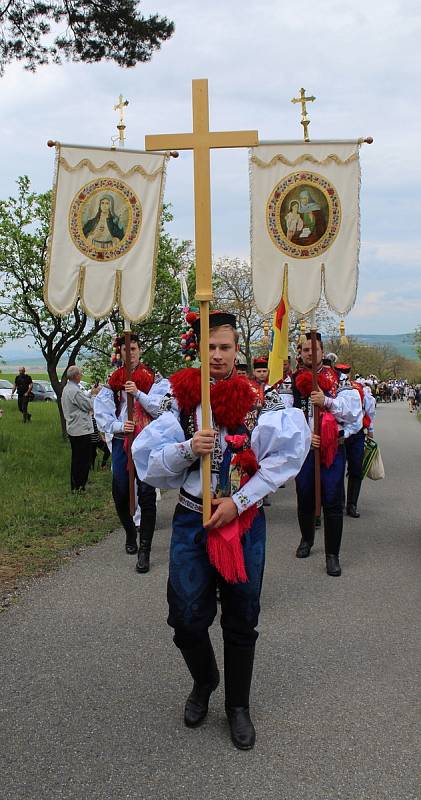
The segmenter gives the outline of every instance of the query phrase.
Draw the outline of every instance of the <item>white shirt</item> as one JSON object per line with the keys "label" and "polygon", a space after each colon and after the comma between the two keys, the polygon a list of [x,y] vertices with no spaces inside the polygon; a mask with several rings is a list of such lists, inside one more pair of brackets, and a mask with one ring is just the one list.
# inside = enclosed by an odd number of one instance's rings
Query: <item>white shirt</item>
{"label": "white shirt", "polygon": [[[251,446],[259,464],[258,471],[231,497],[240,513],[298,474],[310,448],[311,438],[309,428],[301,409],[261,410],[257,424],[251,435]],[[140,479],[158,488],[182,488],[196,498],[202,498],[202,480],[201,469],[189,472],[189,467],[199,458],[192,452],[192,439],[186,440],[184,432],[179,422],[180,412],[176,401],[173,397],[171,411],[166,411],[143,430],[133,443],[132,449],[133,459]],[[219,442],[223,454],[226,448],[225,436],[228,431],[222,427],[219,431]],[[212,473],[212,491],[217,489],[218,475]],[[201,409],[200,404],[196,410],[198,429],[201,424]]]}

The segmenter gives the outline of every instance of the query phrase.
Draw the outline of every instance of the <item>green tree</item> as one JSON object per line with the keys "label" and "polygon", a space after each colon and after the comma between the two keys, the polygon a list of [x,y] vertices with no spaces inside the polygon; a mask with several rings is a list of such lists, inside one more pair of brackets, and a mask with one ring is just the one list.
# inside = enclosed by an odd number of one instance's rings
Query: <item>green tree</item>
{"label": "green tree", "polygon": [[[17,197],[0,201],[0,322],[7,326],[3,333],[8,339],[19,339],[31,333],[45,359],[49,378],[58,398],[58,407],[64,432],[65,426],[61,405],[61,395],[66,379],[67,368],[76,362],[77,358],[87,345],[107,324],[107,320],[91,321],[77,304],[72,313],[64,317],[57,317],[45,306],[43,294],[44,288],[44,271],[51,205],[51,193],[38,194],[32,191],[28,177],[20,177],[17,182],[18,188]],[[58,372],[59,362],[64,362],[65,370],[60,378]]]}
{"label": "green tree", "polygon": [[[131,327],[139,335],[140,345],[143,360],[166,377],[182,365],[180,340],[184,319],[182,312],[179,273],[186,275],[190,298],[194,296],[194,271],[192,246],[190,241],[179,241],[171,237],[165,230],[165,224],[172,220],[172,214],[167,206],[163,211],[157,263],[155,303],[151,315],[144,321]],[[90,352],[86,358],[85,363],[93,380],[104,380],[110,371],[110,357],[111,347],[115,332],[122,333],[124,326],[122,318],[115,314],[112,323],[113,333],[108,326],[98,335],[91,339],[87,348]]]}
{"label": "green tree", "polygon": [[[30,333],[44,356],[49,377],[58,398],[58,407],[64,432],[65,425],[60,402],[68,367],[81,359],[86,360],[92,378],[103,380],[110,371],[110,352],[114,331],[123,332],[123,321],[115,311],[108,319],[93,321],[87,317],[78,303],[72,313],[64,317],[55,316],[44,304],[44,272],[51,203],[51,193],[39,194],[32,192],[29,177],[20,177],[17,197],[0,202],[0,320],[6,327],[1,336],[11,339],[19,339]],[[139,333],[142,352],[146,362],[164,374],[169,374],[181,365],[180,336],[183,321],[180,300],[179,272],[184,272],[188,277],[189,290],[193,295],[194,275],[191,242],[177,242],[163,228],[172,218],[168,209],[164,209],[161,224],[161,231],[157,263],[156,291],[154,308],[149,318],[132,329]],[[59,362],[64,371],[60,377]]]}
{"label": "green tree", "polygon": [[159,15],[142,16],[138,10],[139,3],[135,0],[0,0],[0,76],[7,64],[15,60],[22,61],[26,69],[33,71],[39,66],[50,62],[61,63],[62,57],[69,60],[91,63],[103,60],[111,60],[124,67],[133,67],[139,62],[146,62],[150,60],[154,51],[160,48],[162,42],[170,38],[174,31],[174,23]]}

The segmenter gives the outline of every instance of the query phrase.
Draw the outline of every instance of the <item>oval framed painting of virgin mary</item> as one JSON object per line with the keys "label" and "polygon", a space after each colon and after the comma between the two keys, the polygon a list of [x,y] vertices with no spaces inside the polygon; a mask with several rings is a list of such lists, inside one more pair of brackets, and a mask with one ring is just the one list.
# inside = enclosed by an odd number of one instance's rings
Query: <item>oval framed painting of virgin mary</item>
{"label": "oval framed painting of virgin mary", "polygon": [[73,242],[80,252],[95,261],[103,262],[121,258],[132,248],[138,238],[142,222],[142,209],[140,200],[127,184],[117,178],[98,178],[84,185],[76,194],[71,204],[69,214],[69,231]]}
{"label": "oval framed painting of virgin mary", "polygon": [[314,172],[300,171],[288,175],[274,187],[267,204],[266,218],[269,235],[277,248],[287,255],[297,258],[311,258],[323,254],[330,246],[338,234],[341,222],[341,208],[338,194],[334,186],[324,177]]}

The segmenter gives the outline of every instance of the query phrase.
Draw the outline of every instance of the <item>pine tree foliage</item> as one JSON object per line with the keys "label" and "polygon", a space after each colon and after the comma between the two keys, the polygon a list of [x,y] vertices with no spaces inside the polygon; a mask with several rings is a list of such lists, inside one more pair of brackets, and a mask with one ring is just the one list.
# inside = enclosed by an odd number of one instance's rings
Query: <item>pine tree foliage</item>
{"label": "pine tree foliage", "polygon": [[139,3],[133,0],[0,0],[0,75],[4,73],[5,66],[15,60],[23,62],[26,69],[35,71],[38,66],[50,63],[61,63],[63,59],[88,63],[110,60],[124,67],[133,67],[139,62],[148,62],[164,41],[170,38],[174,31],[174,22],[158,15],[143,16],[139,10]]}

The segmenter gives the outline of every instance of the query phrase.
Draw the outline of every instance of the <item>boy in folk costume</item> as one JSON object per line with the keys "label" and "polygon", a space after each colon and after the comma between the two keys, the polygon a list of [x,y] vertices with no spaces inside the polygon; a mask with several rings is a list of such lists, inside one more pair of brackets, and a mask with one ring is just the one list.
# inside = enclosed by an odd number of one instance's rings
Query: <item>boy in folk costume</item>
{"label": "boy in folk costume", "polygon": [[[126,533],[126,552],[130,555],[139,554],[135,570],[140,573],[148,573],[151,545],[156,523],[156,492],[154,487],[142,482],[136,476],[138,498],[141,514],[139,533],[139,549],[137,545],[137,530],[130,512],[130,494],[127,451],[127,435],[133,432],[135,436],[156,416],[160,403],[159,388],[160,384],[155,384],[155,373],[140,361],[139,341],[136,334],[131,334],[130,359],[132,373],[131,380],[127,381],[127,374],[124,366],[114,371],[95,399],[94,406],[94,413],[99,430],[112,437],[112,491],[117,513]],[[128,392],[134,397],[134,420],[129,422],[127,414],[127,396]],[[126,362],[125,339],[124,335],[116,340],[120,348],[122,361]]]}
{"label": "boy in folk costume", "polygon": [[268,359],[267,357],[256,357],[253,361],[253,378],[256,383],[261,389],[262,393],[269,388],[268,380],[269,376]]}
{"label": "boy in folk costume", "polygon": [[[201,430],[200,369],[185,368],[170,378],[167,393],[162,404],[162,415],[148,426],[134,442],[132,450],[137,471],[142,480],[162,488],[180,488],[179,501],[174,514],[168,583],[169,625],[174,628],[174,642],[181,652],[194,681],[193,689],[185,705],[185,725],[192,727],[199,725],[207,715],[209,699],[219,682],[219,674],[208,631],[216,615],[216,581],[220,587],[224,649],[225,705],[233,742],[240,750],[254,747],[255,732],[249,713],[249,703],[265,552],[265,521],[261,499],[299,472],[310,445],[310,433],[302,412],[296,409],[285,410],[275,396],[268,396],[262,408],[255,385],[246,376],[238,376],[235,369],[238,336],[235,316],[222,312],[210,312],[210,365],[213,430]],[[208,523],[203,527],[200,456],[211,454],[212,467],[213,513]],[[200,320],[189,317],[196,334],[200,338]]]}
{"label": "boy in folk costume", "polygon": [[331,367],[323,365],[323,347],[321,335],[317,332],[317,369],[318,391],[312,391],[312,351],[311,334],[307,333],[307,342],[302,345],[301,353],[303,364],[292,376],[293,405],[303,410],[312,431],[314,423],[314,406],[318,405],[321,410],[320,436],[312,435],[312,447],[296,480],[298,519],[302,537],[296,553],[297,558],[308,557],[314,543],[315,527],[315,469],[314,448],[320,448],[321,474],[321,498],[324,515],[324,529],[326,564],[327,575],[341,576],[339,556],[343,524],[343,514],[342,503],[345,462],[344,438],[353,426],[362,424],[362,412],[360,399],[357,392],[339,392],[339,380],[336,371]]}

